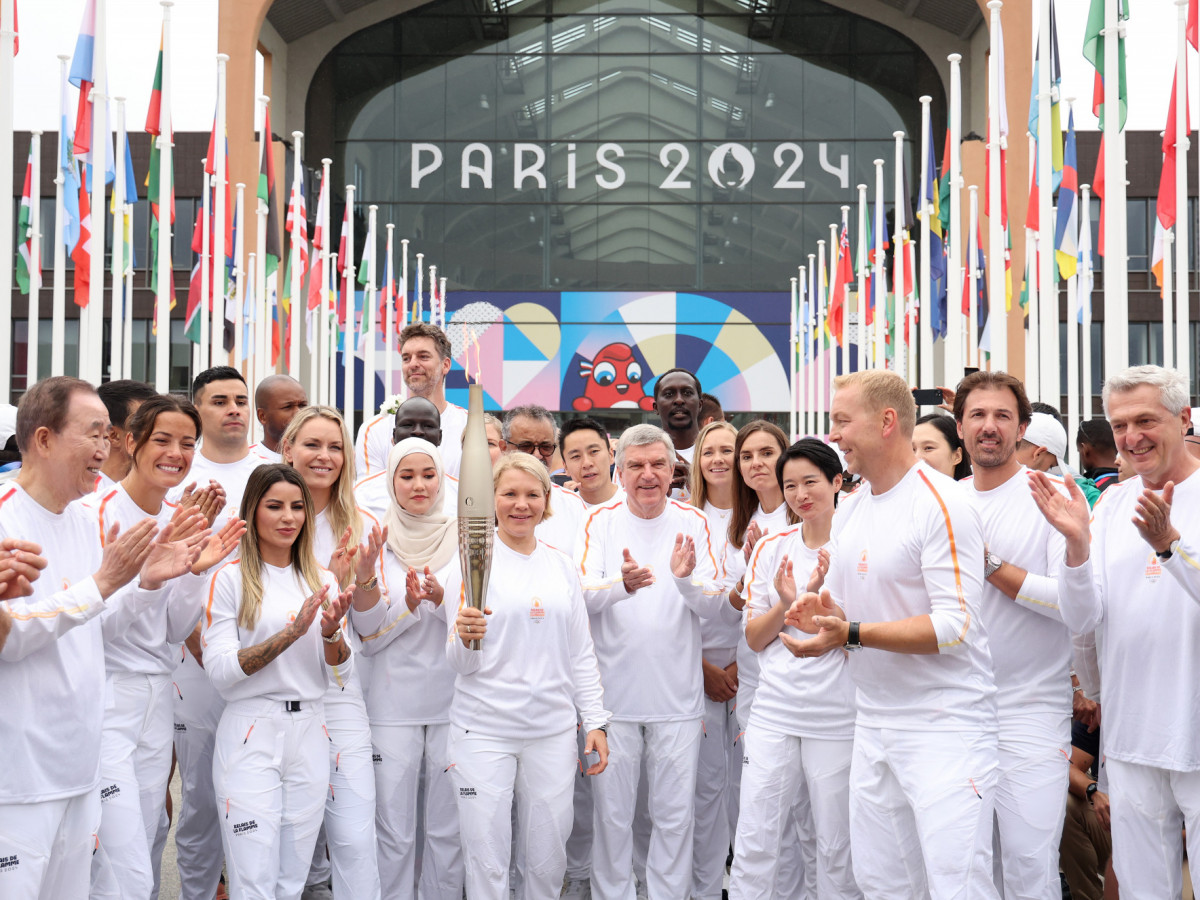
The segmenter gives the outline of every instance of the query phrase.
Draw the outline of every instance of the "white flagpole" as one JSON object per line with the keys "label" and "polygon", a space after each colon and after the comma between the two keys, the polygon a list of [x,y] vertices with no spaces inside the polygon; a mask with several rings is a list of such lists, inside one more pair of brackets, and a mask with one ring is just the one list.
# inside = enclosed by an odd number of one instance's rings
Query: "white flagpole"
{"label": "white flagpole", "polygon": [[[850,332],[849,328],[851,287],[848,281],[843,287],[841,322],[842,343],[839,348],[839,365],[841,373],[848,373],[850,369]],[[842,217],[841,226],[847,230],[847,255],[851,253],[849,241],[848,218],[851,207],[847,205],[841,205]],[[838,236],[838,249],[839,262],[841,253],[840,236]]]}
{"label": "white flagpole", "polygon": [[[122,353],[123,369],[121,374],[124,379],[132,379],[133,375],[132,341],[133,333],[133,287],[134,267],[132,258],[126,260],[123,275],[125,284],[124,303],[125,322],[123,330],[124,342]],[[126,221],[132,222],[134,208],[132,204],[123,204]]]}
{"label": "white flagpole", "polygon": [[[254,343],[252,388],[256,386],[267,374],[269,363],[270,345],[270,335],[273,325],[270,319],[270,311],[267,294],[266,269],[266,249],[269,207],[256,195],[256,211],[255,296],[256,308],[253,332]],[[265,110],[270,98],[261,95],[258,99],[259,108],[260,155],[259,166],[260,173],[265,162],[262,155],[272,152],[271,136],[266,131]],[[257,430],[256,419],[251,418],[251,428]]]}
{"label": "white flagpole", "polygon": [[156,340],[155,390],[160,393],[168,393],[170,385],[170,308],[173,280],[171,249],[172,238],[171,201],[173,186],[172,117],[170,103],[171,70],[170,15],[173,0],[162,0],[163,15],[162,34],[162,59],[160,133],[156,139],[159,147],[159,213],[157,273],[156,312],[157,333]]}
{"label": "white flagpole", "polygon": [[416,272],[416,293],[414,309],[414,321],[422,321],[424,312],[423,305],[423,260],[424,254],[419,252],[416,256],[417,271]]}
{"label": "white flagpole", "polygon": [[790,304],[789,355],[789,385],[790,389],[789,406],[789,441],[794,441],[797,436],[799,401],[796,360],[799,343],[796,332],[797,320],[798,280],[794,275],[790,280],[791,291]]}
{"label": "white flagpole", "polygon": [[441,276],[439,280],[439,306],[440,326],[444,332],[446,328],[446,285],[448,280],[446,276]]}
{"label": "white flagpole", "polygon": [[1080,219],[1081,231],[1087,230],[1088,251],[1081,260],[1081,291],[1079,302],[1082,309],[1081,339],[1082,343],[1082,361],[1081,384],[1082,414],[1084,418],[1092,418],[1092,343],[1091,339],[1092,263],[1092,255],[1094,251],[1091,245],[1090,185],[1083,183],[1080,187],[1081,215]]}
{"label": "white flagpole", "polygon": [[331,270],[324,277],[328,279],[332,278],[332,285],[329,291],[329,305],[323,304],[326,319],[329,324],[329,352],[327,361],[328,373],[328,386],[329,392],[326,404],[337,407],[337,350],[336,345],[340,330],[333,322],[337,314],[337,300],[335,293],[338,289],[337,267],[338,253],[330,251],[327,256]]}
{"label": "white flagpole", "polygon": [[988,252],[990,263],[988,273],[991,371],[1007,371],[1007,325],[1005,261],[1005,242],[1002,205],[1002,175],[1000,158],[1005,139],[1001,132],[1000,107],[1001,80],[1006,74],[1000,70],[1001,12],[1002,0],[990,0],[988,7],[990,14],[991,46],[989,60],[989,141],[988,145],[989,165],[987,192],[990,212],[989,219]]}
{"label": "white flagpole", "polygon": [[962,112],[961,55],[956,53],[948,56],[951,66],[950,111],[950,196],[949,225],[946,236],[948,252],[947,273],[947,332],[945,340],[945,383],[953,387],[962,378],[964,366],[962,356],[963,325],[961,311],[962,280],[962,223],[961,196],[962,186],[961,153]]}
{"label": "white flagpole", "polygon": [[809,253],[807,266],[808,282],[809,314],[808,320],[809,326],[808,345],[810,349],[809,379],[813,387],[814,404],[813,409],[813,435],[822,434],[824,406],[822,392],[822,382],[820,366],[820,338],[819,334],[820,320],[817,308],[817,272],[815,254]]}
{"label": "white flagpole", "polygon": [[331,404],[333,376],[330,360],[336,355],[331,352],[330,319],[330,248],[333,238],[331,230],[330,208],[332,201],[330,185],[331,158],[322,158],[322,192],[326,200],[321,222],[315,224],[322,229],[323,238],[321,252],[322,261],[321,272],[320,300],[317,310],[317,342],[316,365],[318,372],[318,387],[315,395],[319,404]]}
{"label": "white flagpole", "polygon": [[107,77],[107,29],[106,0],[95,0],[95,30],[93,60],[94,85],[90,95],[92,103],[92,180],[90,201],[93,225],[91,239],[89,303],[87,309],[87,326],[80,328],[81,378],[99,386],[103,377],[103,341],[105,254],[105,213],[107,156],[111,146],[110,127],[107,115],[108,88]]}
{"label": "white flagpole", "polygon": [[[12,339],[12,294],[13,278],[14,218],[12,214],[13,190],[13,138],[14,104],[15,9],[13,1],[0,4],[0,196],[3,208],[0,212],[0,308],[0,346],[7,357]],[[11,365],[2,365],[0,369],[0,403],[9,403],[11,395]]]}
{"label": "white flagpole", "polygon": [[430,318],[430,325],[438,326],[438,314],[437,291],[438,284],[436,275],[437,269],[437,265],[431,265],[428,267],[429,283],[429,296]]}
{"label": "white flagpole", "polygon": [[31,194],[30,227],[31,231],[29,271],[30,286],[27,315],[27,351],[26,390],[38,380],[39,348],[39,310],[41,286],[41,225],[40,220],[41,130],[33,130],[31,134]]}
{"label": "white flagpole", "polygon": [[[1037,143],[1038,215],[1041,251],[1038,274],[1039,285],[1040,379],[1039,397],[1057,408],[1061,406],[1061,397],[1058,322],[1059,318],[1058,287],[1055,270],[1055,226],[1052,199],[1052,136],[1051,108],[1052,104],[1050,0],[1038,0],[1040,19],[1038,45],[1039,57],[1037,95],[1039,115]],[[1109,209],[1125,209],[1123,205]]]}
{"label": "white flagpole", "polygon": [[200,269],[200,296],[196,313],[199,318],[199,341],[192,345],[193,368],[197,372],[203,371],[209,368],[208,353],[210,339],[208,305],[212,291],[211,274],[211,264],[213,239],[211,225],[211,200],[210,179],[207,173],[207,158],[202,158],[201,164],[203,191],[201,202],[202,209]]}
{"label": "white flagpole", "polygon": [[[869,302],[866,290],[866,267],[868,238],[867,221],[867,184],[857,184],[858,200],[858,237],[856,243],[856,266],[857,286],[856,309],[857,316],[856,337],[858,348],[857,368],[862,371],[870,367],[870,340],[866,326],[866,312]],[[863,264],[857,265],[860,256]]]}
{"label": "white flagpole", "polygon": [[[1163,349],[1161,365],[1168,368],[1172,367],[1176,348],[1172,331],[1174,322],[1172,280],[1172,245],[1175,239],[1173,229],[1167,229],[1162,233],[1163,273],[1163,281],[1161,295],[1162,309]],[[1161,223],[1156,223],[1160,228]]]}
{"label": "white flagpole", "polygon": [[827,331],[827,321],[829,305],[829,286],[827,282],[826,255],[825,240],[818,240],[818,266],[817,273],[818,307],[816,340],[818,367],[818,391],[822,397],[828,397],[829,382],[828,375],[830,354],[824,347]]}
{"label": "white flagpole", "polygon": [[[251,316],[250,329],[250,346],[245,349],[248,354],[245,368],[251,384],[256,384],[257,380],[258,352],[260,305],[255,294],[257,287],[257,253],[251,249],[248,254],[244,279],[247,297],[243,298],[244,309],[248,301]],[[249,435],[252,439],[256,429],[257,417],[252,415]]]}
{"label": "white flagpole", "polygon": [[[291,338],[287,365],[288,373],[294,378],[299,379],[301,372],[300,347],[303,342],[300,330],[302,320],[301,309],[304,305],[302,294],[301,250],[299,232],[299,223],[294,223],[291,238],[292,265],[290,289],[291,300],[288,327]],[[293,209],[299,213],[299,198],[302,188],[302,150],[303,132],[293,131],[294,172],[293,183]]]}
{"label": "white flagpole", "polygon": [[932,327],[932,281],[930,244],[931,238],[930,218],[932,211],[932,198],[927,195],[927,174],[930,156],[934,149],[929,144],[930,126],[930,104],[932,99],[930,95],[924,95],[919,98],[922,107],[921,142],[920,198],[921,225],[919,293],[920,313],[920,325],[918,347],[918,356],[920,367],[919,385],[927,388],[934,383],[933,339]]}
{"label": "white flagpole", "polygon": [[800,318],[800,333],[801,355],[798,362],[798,376],[803,379],[803,429],[805,437],[815,434],[815,401],[816,393],[810,361],[811,334],[810,323],[811,317],[806,308],[806,300],[811,302],[812,297],[808,279],[808,267],[801,265],[798,269],[798,281],[799,297],[797,313]]}
{"label": "white flagpole", "polygon": [[213,202],[213,222],[211,229],[215,236],[212,241],[217,262],[212,268],[214,274],[219,273],[216,286],[213,291],[211,364],[216,365],[226,362],[228,358],[224,342],[224,330],[227,313],[225,309],[227,294],[225,258],[226,248],[226,220],[234,212],[226,208],[228,178],[226,153],[227,85],[226,73],[229,56],[218,52],[217,57],[217,110],[216,121],[217,139],[214,144],[215,158],[214,175],[215,198]]}
{"label": "white flagpole", "polygon": [[979,276],[978,265],[978,187],[970,184],[969,191],[968,258],[968,345],[967,364],[982,369],[979,345],[979,315],[976,302]]}
{"label": "white flagpole", "polygon": [[1104,302],[1105,307],[1103,372],[1106,376],[1128,366],[1128,252],[1126,210],[1127,201],[1125,132],[1120,128],[1118,72],[1119,33],[1125,28],[1118,20],[1118,0],[1105,0],[1104,54],[1105,72],[1109,73],[1106,91],[1104,133],[1105,155],[1105,203],[1109,212],[1105,219]]}
{"label": "white flagpole", "polygon": [[[1039,277],[1038,244],[1038,232],[1030,229],[1026,228],[1026,264],[1028,303],[1026,311],[1028,326],[1025,332],[1025,385],[1030,400],[1040,401],[1040,376],[1041,362],[1039,350],[1040,343],[1039,332],[1039,300],[1038,281]],[[1036,144],[1033,135],[1027,132],[1028,148],[1028,157],[1031,161],[1030,173],[1034,173],[1036,166]]]}
{"label": "white flagpole", "polygon": [[347,216],[346,256],[343,262],[347,295],[344,299],[346,310],[343,347],[344,381],[344,419],[352,435],[355,433],[354,423],[355,399],[355,363],[357,347],[357,339],[355,299],[354,232],[354,198],[355,186],[351,184],[346,186],[346,202],[349,212]]}
{"label": "white flagpole", "polygon": [[896,277],[903,274],[906,263],[904,254],[902,209],[904,205],[903,146],[905,132],[898,130],[893,132],[895,143],[894,166],[894,192],[893,253],[893,309],[891,319],[888,324],[895,330],[893,351],[894,363],[894,370],[907,380],[906,373],[907,369],[903,336],[903,323],[905,303],[903,277]]}
{"label": "white flagpole", "polygon": [[1191,383],[1191,361],[1193,350],[1190,334],[1189,249],[1189,219],[1187,161],[1190,138],[1186,111],[1188,107],[1187,90],[1186,57],[1187,52],[1186,29],[1188,0],[1176,0],[1178,19],[1177,39],[1175,140],[1176,144],[1176,211],[1175,238],[1177,258],[1176,265],[1176,293],[1177,301],[1175,366],[1186,374],[1189,382],[1189,394],[1196,388]]}
{"label": "white flagpole", "polygon": [[[408,296],[409,273],[408,268],[408,262],[409,238],[401,239],[402,256],[401,269],[401,295],[400,324],[401,332],[410,322],[410,308]],[[403,379],[403,361],[401,356],[400,360],[401,372],[401,379],[400,394],[403,399],[407,399],[408,391]]]}
{"label": "white flagpole", "polygon": [[376,231],[378,206],[372,203],[368,208],[368,227],[364,242],[364,263],[367,267],[367,281],[365,286],[362,331],[365,343],[363,391],[363,419],[376,415],[375,390],[377,324],[377,269],[376,262],[377,240]]}
{"label": "white flagpole", "polygon": [[245,183],[236,183],[235,217],[234,221],[236,232],[234,255],[235,298],[234,352],[234,366],[245,375],[246,367],[243,356],[244,352],[244,308],[247,267],[245,260],[245,220],[244,209]]}
{"label": "white flagpole", "polygon": [[874,315],[874,334],[873,367],[881,369],[887,369],[885,340],[886,310],[886,288],[884,270],[884,247],[885,231],[883,159],[877,159],[873,161],[876,168],[874,228],[875,258],[873,269],[873,291],[875,304]]}
{"label": "white flagpole", "polygon": [[[64,230],[65,212],[65,174],[61,165],[66,137],[62,124],[67,118],[67,92],[69,56],[60,53],[60,101],[55,186],[54,263],[51,341],[51,375],[64,375],[65,355],[65,320],[66,260],[68,252],[65,246]],[[0,157],[3,153],[4,140],[0,136]],[[7,399],[8,394],[0,392],[0,400]],[[0,266],[4,265],[3,258],[4,254],[0,254]],[[0,167],[0,179],[4,178],[2,165]],[[11,158],[7,171],[11,172]],[[0,104],[6,101],[0,96]],[[0,297],[5,295],[0,289]],[[11,140],[8,144],[11,153]],[[0,222],[1,230],[4,222]]]}
{"label": "white flagpole", "polygon": [[1078,271],[1069,277],[1067,287],[1067,392],[1068,448],[1074,448],[1080,420],[1079,347],[1078,299],[1077,294],[1079,278]]}
{"label": "white flagpole", "polygon": [[387,223],[386,254],[385,270],[387,277],[384,287],[386,309],[385,334],[385,379],[384,394],[385,398],[391,395],[394,389],[394,376],[393,371],[396,346],[395,316],[394,273],[394,223]]}
{"label": "white flagpole", "polygon": [[124,226],[125,204],[125,145],[128,140],[125,119],[125,98],[117,96],[117,139],[114,163],[115,174],[113,192],[112,225],[113,229],[111,303],[111,378],[118,379],[123,375],[122,353],[123,347],[124,304],[129,298],[123,298],[124,282]]}

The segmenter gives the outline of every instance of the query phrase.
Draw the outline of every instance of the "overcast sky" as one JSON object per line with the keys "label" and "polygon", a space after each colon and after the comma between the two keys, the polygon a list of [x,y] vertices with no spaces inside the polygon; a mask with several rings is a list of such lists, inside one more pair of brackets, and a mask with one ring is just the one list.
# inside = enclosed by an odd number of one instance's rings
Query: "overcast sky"
{"label": "overcast sky", "polygon": [[[58,54],[72,54],[85,0],[20,0],[21,51],[16,60],[15,128],[58,130]],[[177,0],[172,8],[173,51],[172,106],[177,131],[204,131],[210,129],[215,106],[216,0]],[[1160,130],[1164,127],[1175,57],[1176,5],[1170,0],[1134,4],[1127,42],[1130,95],[1128,127],[1135,130]],[[159,41],[162,8],[156,0],[107,0],[110,93],[127,97],[130,129],[141,129],[144,124]],[[1098,126],[1090,111],[1093,71],[1081,54],[1088,0],[1057,0],[1064,97],[1077,97],[1077,129],[1093,130]],[[1008,97],[1014,130],[1027,117],[1028,97]],[[1192,124],[1198,123],[1196,91],[1191,92]],[[1192,81],[1195,85],[1195,52],[1191,50]],[[73,108],[75,91],[69,89],[69,105]],[[1010,44],[1017,36],[1005,35]]]}

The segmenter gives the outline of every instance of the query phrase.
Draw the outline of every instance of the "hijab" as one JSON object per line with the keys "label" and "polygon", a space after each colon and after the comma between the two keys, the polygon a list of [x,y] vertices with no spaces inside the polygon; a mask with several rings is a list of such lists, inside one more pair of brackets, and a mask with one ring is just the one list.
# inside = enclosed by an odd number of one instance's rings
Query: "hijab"
{"label": "hijab", "polygon": [[[457,516],[443,512],[445,476],[440,453],[434,445],[421,438],[409,437],[394,445],[389,453],[387,468],[387,483],[389,504],[385,519],[388,530],[387,546],[407,568],[421,570],[427,566],[433,571],[440,569],[453,558],[457,550]],[[396,500],[394,485],[395,472],[406,457],[418,453],[426,454],[431,458],[439,476],[439,486],[428,514],[416,515],[402,508]]]}

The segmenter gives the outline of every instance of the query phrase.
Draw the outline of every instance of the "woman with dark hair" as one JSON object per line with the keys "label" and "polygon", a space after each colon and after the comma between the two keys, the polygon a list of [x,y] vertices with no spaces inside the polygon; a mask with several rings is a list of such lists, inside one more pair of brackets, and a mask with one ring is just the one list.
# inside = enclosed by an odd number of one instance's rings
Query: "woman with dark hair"
{"label": "woman with dark hair", "polygon": [[782,636],[801,637],[800,632],[784,623],[785,614],[797,595],[796,577],[810,591],[820,590],[829,565],[828,547],[843,465],[833,449],[818,439],[806,438],[789,447],[778,459],[777,471],[785,500],[800,524],[757,541],[747,576],[748,619],[746,629],[747,644],[760,655],[760,678],[745,737],[746,764],[742,776],[740,816],[730,886],[730,899],[790,895],[796,886],[780,884],[778,860],[782,849],[792,843],[791,823],[795,821],[802,839],[807,895],[825,898],[860,898],[851,867],[849,832],[849,778],[855,714],[854,689],[847,672],[844,652],[797,660],[783,643]]}
{"label": "woman with dark hair", "polygon": [[957,425],[953,417],[940,413],[931,413],[917,418],[912,439],[914,454],[935,469],[958,481],[972,474],[971,462],[957,430]]}
{"label": "woman with dark hair", "polygon": [[330,771],[323,701],[329,684],[345,684],[353,661],[340,627],[354,592],[339,593],[334,575],[319,565],[313,552],[314,504],[302,476],[284,463],[256,467],[246,484],[241,511],[247,530],[240,542],[240,558],[223,565],[211,579],[203,623],[204,669],[226,703],[216,734],[213,774],[231,897],[298,898],[303,890],[324,811]]}
{"label": "woman with dark hair", "polygon": [[[171,583],[168,601],[156,603],[122,624],[106,613],[102,614],[108,702],[105,712],[101,743],[101,779],[106,788],[99,836],[100,846],[93,869],[93,896],[150,895],[154,879],[153,846],[171,768],[173,737],[172,674],[180,659],[182,642],[192,633],[202,610],[202,574],[233,550],[245,529],[236,516],[208,540],[192,574]],[[102,546],[115,524],[127,528],[149,516],[162,528],[175,521],[174,540],[182,540],[208,526],[203,510],[215,515],[222,501],[219,491],[207,488],[189,497],[199,512],[189,512],[166,500],[168,492],[186,481],[200,431],[200,416],[189,401],[168,395],[156,395],[144,401],[122,432],[131,467],[124,480],[84,499],[95,511]]]}

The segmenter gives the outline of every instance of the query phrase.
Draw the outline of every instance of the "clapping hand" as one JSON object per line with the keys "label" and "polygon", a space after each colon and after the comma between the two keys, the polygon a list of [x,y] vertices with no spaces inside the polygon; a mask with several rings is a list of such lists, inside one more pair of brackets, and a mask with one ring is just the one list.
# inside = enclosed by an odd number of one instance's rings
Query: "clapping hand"
{"label": "clapping hand", "polygon": [[1067,539],[1067,561],[1070,566],[1082,565],[1087,559],[1089,554],[1091,512],[1085,497],[1072,477],[1063,478],[1067,491],[1066,497],[1057,489],[1043,472],[1029,472],[1031,492],[1037,506],[1048,523]]}
{"label": "clapping hand", "polygon": [[672,574],[677,578],[690,578],[696,564],[696,552],[694,539],[690,535],[686,536],[679,532],[676,537],[674,548],[671,555],[670,564]]}
{"label": "clapping hand", "polygon": [[414,610],[424,600],[429,600],[435,607],[440,605],[444,596],[444,590],[428,566],[425,566],[422,577],[415,568],[410,568],[406,575],[406,602],[410,610]]}
{"label": "clapping hand", "polygon": [[[187,486],[179,502],[179,510],[194,508],[199,510],[207,521],[211,528],[226,504],[226,495],[223,487],[216,480],[210,480],[208,485],[198,489],[195,483]],[[185,535],[179,535],[176,539],[181,539]]]}
{"label": "clapping hand", "polygon": [[785,647],[796,657],[803,658],[820,656],[832,650],[843,647],[848,637],[848,624],[845,619],[838,616],[815,616],[810,619],[817,630],[814,637],[802,640],[798,640],[785,633],[781,633],[780,638]]}
{"label": "clapping hand", "polygon": [[339,592],[334,598],[323,605],[321,628],[323,638],[329,638],[341,627],[341,623],[350,607],[353,597],[353,589]]}
{"label": "clapping hand", "polygon": [[41,556],[42,549],[39,544],[14,538],[5,538],[0,543],[0,601],[9,600],[31,595],[33,591],[32,583],[36,581],[47,564],[47,560]]}
{"label": "clapping hand", "polygon": [[648,567],[641,567],[632,557],[627,547],[623,552],[623,562],[621,568],[622,578],[626,591],[632,594],[641,588],[651,586],[655,581],[652,570]]}
{"label": "clapping hand", "polygon": [[382,548],[386,543],[388,531],[386,525],[382,529],[376,523],[366,536],[366,540],[358,549],[355,559],[356,582],[361,583],[368,581],[374,573],[379,559]]}
{"label": "clapping hand", "polygon": [[809,634],[818,634],[820,627],[816,620],[823,617],[844,617],[833,601],[829,589],[823,589],[819,592],[806,592],[795,599],[785,614],[785,624]]}
{"label": "clapping hand", "polygon": [[351,543],[351,529],[347,528],[341,537],[331,557],[328,568],[335,578],[339,586],[349,585],[354,565],[354,559],[359,550],[359,545]]}
{"label": "clapping hand", "polygon": [[329,591],[329,585],[324,585],[305,600],[296,616],[288,626],[292,631],[293,638],[297,639],[306,633],[316,617],[317,610],[325,605],[325,599]]}
{"label": "clapping hand", "polygon": [[1175,486],[1173,482],[1167,482],[1160,493],[1147,489],[1142,492],[1137,504],[1137,511],[1132,521],[1141,536],[1157,554],[1169,549],[1172,543],[1180,538],[1180,533],[1171,523],[1171,510]]}
{"label": "clapping hand", "polygon": [[207,527],[181,540],[173,540],[174,524],[168,523],[151,542],[139,573],[139,586],[146,590],[157,590],[166,582],[190,571],[202,552],[211,534]]}
{"label": "clapping hand", "polygon": [[222,561],[239,546],[240,539],[246,532],[246,522],[234,516],[224,525],[220,531],[210,536],[205,544],[198,558],[192,566],[192,572],[198,575],[205,572]]}
{"label": "clapping hand", "polygon": [[745,539],[743,546],[743,553],[745,561],[749,563],[755,544],[768,532],[761,528],[757,522],[751,522],[746,530]]}

